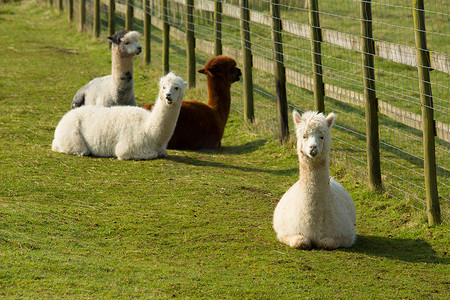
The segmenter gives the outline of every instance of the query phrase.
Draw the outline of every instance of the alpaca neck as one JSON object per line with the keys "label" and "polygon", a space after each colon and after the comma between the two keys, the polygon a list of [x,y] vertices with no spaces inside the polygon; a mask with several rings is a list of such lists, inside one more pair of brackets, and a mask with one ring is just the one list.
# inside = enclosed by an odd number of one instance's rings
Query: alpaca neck
{"label": "alpaca neck", "polygon": [[212,109],[216,110],[224,123],[224,127],[228,118],[230,110],[231,102],[231,96],[230,92],[231,84],[228,83],[221,80],[215,80],[208,76],[207,80],[208,86],[208,104]]}
{"label": "alpaca neck", "polygon": [[129,56],[121,56],[118,46],[112,46],[112,72],[111,72],[114,84],[117,89],[123,86],[133,85],[133,63],[134,57],[133,55]]}
{"label": "alpaca neck", "polygon": [[171,106],[167,106],[164,101],[165,100],[158,99],[153,107],[151,111],[151,116],[148,124],[151,129],[151,135],[154,140],[158,145],[160,147],[167,143],[172,135],[175,129],[177,119],[180,111],[181,103],[173,104]]}
{"label": "alpaca neck", "polygon": [[300,183],[308,188],[305,189],[310,192],[315,194],[326,195],[329,191],[329,180],[330,176],[329,171],[328,157],[323,158],[311,159],[301,154],[299,165],[300,173]]}

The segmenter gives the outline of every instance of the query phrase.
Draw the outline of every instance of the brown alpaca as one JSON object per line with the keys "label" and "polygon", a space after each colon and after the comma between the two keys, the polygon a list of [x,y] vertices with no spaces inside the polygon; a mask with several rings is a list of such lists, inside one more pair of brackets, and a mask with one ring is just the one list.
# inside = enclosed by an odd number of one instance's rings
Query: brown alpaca
{"label": "brown alpaca", "polygon": [[[168,149],[187,149],[191,150],[202,149],[214,149],[221,146],[221,141],[230,111],[231,101],[230,87],[233,82],[239,81],[242,74],[240,69],[236,67],[236,63],[234,59],[226,56],[217,56],[209,59],[203,68],[197,71],[207,76],[208,92],[208,104],[193,100],[187,100],[182,102],[182,106],[174,133],[168,144]],[[154,104],[148,104],[143,107],[151,111]]]}

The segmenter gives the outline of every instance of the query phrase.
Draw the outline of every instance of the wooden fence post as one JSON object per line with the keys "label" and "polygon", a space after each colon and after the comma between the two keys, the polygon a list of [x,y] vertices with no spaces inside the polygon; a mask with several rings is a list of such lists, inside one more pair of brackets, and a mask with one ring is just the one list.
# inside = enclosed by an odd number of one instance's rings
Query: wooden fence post
{"label": "wooden fence post", "polygon": [[69,22],[72,22],[73,18],[74,11],[74,7],[73,4],[74,6],[73,0],[68,0],[68,18]]}
{"label": "wooden fence post", "polygon": [[187,64],[188,72],[187,81],[190,88],[195,87],[196,83],[196,78],[195,51],[195,47],[194,24],[194,13],[193,15],[194,7],[194,0],[186,0],[186,20],[185,24],[186,28],[186,33],[187,55]]}
{"label": "wooden fence post", "polygon": [[79,31],[82,32],[83,32],[85,28],[86,12],[86,0],[79,0]]}
{"label": "wooden fence post", "polygon": [[321,31],[319,15],[318,0],[309,0],[309,20],[311,28],[311,52],[313,68],[314,90],[314,110],[320,112],[324,112],[324,88],[322,68],[321,53],[322,32]]}
{"label": "wooden fence post", "polygon": [[281,30],[282,30],[282,26],[280,14],[279,0],[272,0],[270,8],[272,18],[272,26],[271,30],[272,40],[272,49],[274,62],[275,72],[276,93],[277,103],[278,136],[280,144],[284,144],[289,138],[288,109],[286,87],[286,78],[284,62],[283,48]]}
{"label": "wooden fence post", "polygon": [[151,22],[150,5],[150,1],[148,0],[143,0],[144,16],[144,60],[147,65],[150,64],[151,60]]}
{"label": "wooden fence post", "polygon": [[214,47],[214,55],[217,56],[222,54],[222,24],[222,0],[217,0],[213,3],[215,4],[214,9],[214,42],[215,40]]}
{"label": "wooden fence post", "polygon": [[125,29],[128,30],[133,30],[134,14],[134,0],[126,0],[126,12]]}
{"label": "wooden fence post", "polygon": [[161,8],[162,14],[163,28],[162,32],[163,36],[163,51],[162,55],[163,63],[163,73],[165,74],[169,73],[169,30],[170,30],[168,22],[167,0],[161,0]]}
{"label": "wooden fence post", "polygon": [[[115,31],[115,0],[109,0],[108,15],[108,36],[110,36],[114,35]],[[111,42],[110,45],[111,47]]]}
{"label": "wooden fence post", "polygon": [[[108,36],[113,36],[115,32],[115,0],[109,0],[108,13]],[[109,48],[113,47],[112,46],[112,44],[110,41],[109,43]]]}
{"label": "wooden fence post", "polygon": [[243,75],[244,97],[244,114],[246,123],[252,123],[254,119],[253,87],[252,72],[253,61],[252,57],[250,35],[250,28],[249,24],[250,18],[248,0],[240,0],[240,27],[241,41],[243,62]]}
{"label": "wooden fence post", "polygon": [[427,206],[428,225],[436,225],[441,223],[440,207],[437,186],[435,148],[435,128],[433,106],[432,92],[430,80],[430,66],[429,53],[427,49],[424,6],[424,0],[413,0],[413,12],[415,32],[415,39],[417,56],[418,74],[422,116],[423,136],[424,160],[424,170],[426,194]]}
{"label": "wooden fence post", "polygon": [[98,38],[100,35],[100,0],[94,0],[94,13],[93,18],[94,16],[93,23],[93,31],[94,37]]}
{"label": "wooden fence post", "polygon": [[376,97],[375,81],[374,62],[375,49],[373,37],[372,23],[371,0],[363,0],[360,5],[361,25],[362,47],[363,76],[364,88],[365,113],[366,127],[366,142],[367,154],[368,174],[369,188],[374,191],[382,191],[382,186],[379,147],[379,142],[378,107],[378,101]]}

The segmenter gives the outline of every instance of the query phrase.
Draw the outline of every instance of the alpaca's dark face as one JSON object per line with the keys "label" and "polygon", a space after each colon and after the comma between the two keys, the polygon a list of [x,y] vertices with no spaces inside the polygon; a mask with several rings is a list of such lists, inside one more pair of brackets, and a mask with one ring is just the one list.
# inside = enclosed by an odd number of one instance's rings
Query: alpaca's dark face
{"label": "alpaca's dark face", "polygon": [[199,73],[205,74],[210,77],[215,79],[219,79],[224,81],[230,83],[230,84],[234,82],[239,81],[242,74],[240,69],[236,67],[236,63],[234,59],[226,56],[217,56],[212,58],[208,61],[203,69],[198,70]]}
{"label": "alpaca's dark face", "polygon": [[230,77],[229,79],[231,83],[235,82],[240,80],[240,78],[242,75],[242,73],[240,69],[236,67],[236,64],[234,64],[235,66],[230,70],[229,75],[230,73]]}

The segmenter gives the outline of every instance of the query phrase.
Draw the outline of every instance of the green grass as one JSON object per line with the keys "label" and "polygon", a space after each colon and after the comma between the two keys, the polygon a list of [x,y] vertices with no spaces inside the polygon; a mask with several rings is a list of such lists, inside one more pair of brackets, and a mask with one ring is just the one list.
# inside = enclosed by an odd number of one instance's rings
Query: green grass
{"label": "green grass", "polygon": [[[444,299],[449,297],[449,224],[428,228],[423,212],[412,209],[407,200],[399,200],[369,192],[363,178],[354,179],[351,166],[340,163],[339,152],[333,152],[331,172],[348,190],[355,200],[358,218],[358,240],[352,248],[333,251],[298,251],[279,243],[271,227],[272,212],[283,193],[298,179],[298,164],[293,143],[279,146],[272,134],[255,126],[245,127],[240,114],[233,112],[227,125],[222,148],[216,151],[169,151],[168,158],[150,161],[119,161],[114,159],[71,156],[52,152],[50,148],[54,130],[59,120],[69,108],[73,94],[90,79],[110,72],[110,53],[105,42],[77,32],[66,17],[31,3],[0,4],[0,34],[3,40],[0,51],[0,298],[71,298],[75,299],[96,298],[263,298],[267,299],[328,298],[377,299],[381,298]],[[135,63],[136,96],[139,105],[153,101],[161,71],[159,60],[147,67],[138,59]],[[198,88],[187,91],[187,98],[206,98],[204,78],[198,77]],[[184,61],[180,51],[174,57],[173,65],[182,65]],[[236,83],[232,89],[241,89]],[[153,47],[159,47],[156,39]]]}

